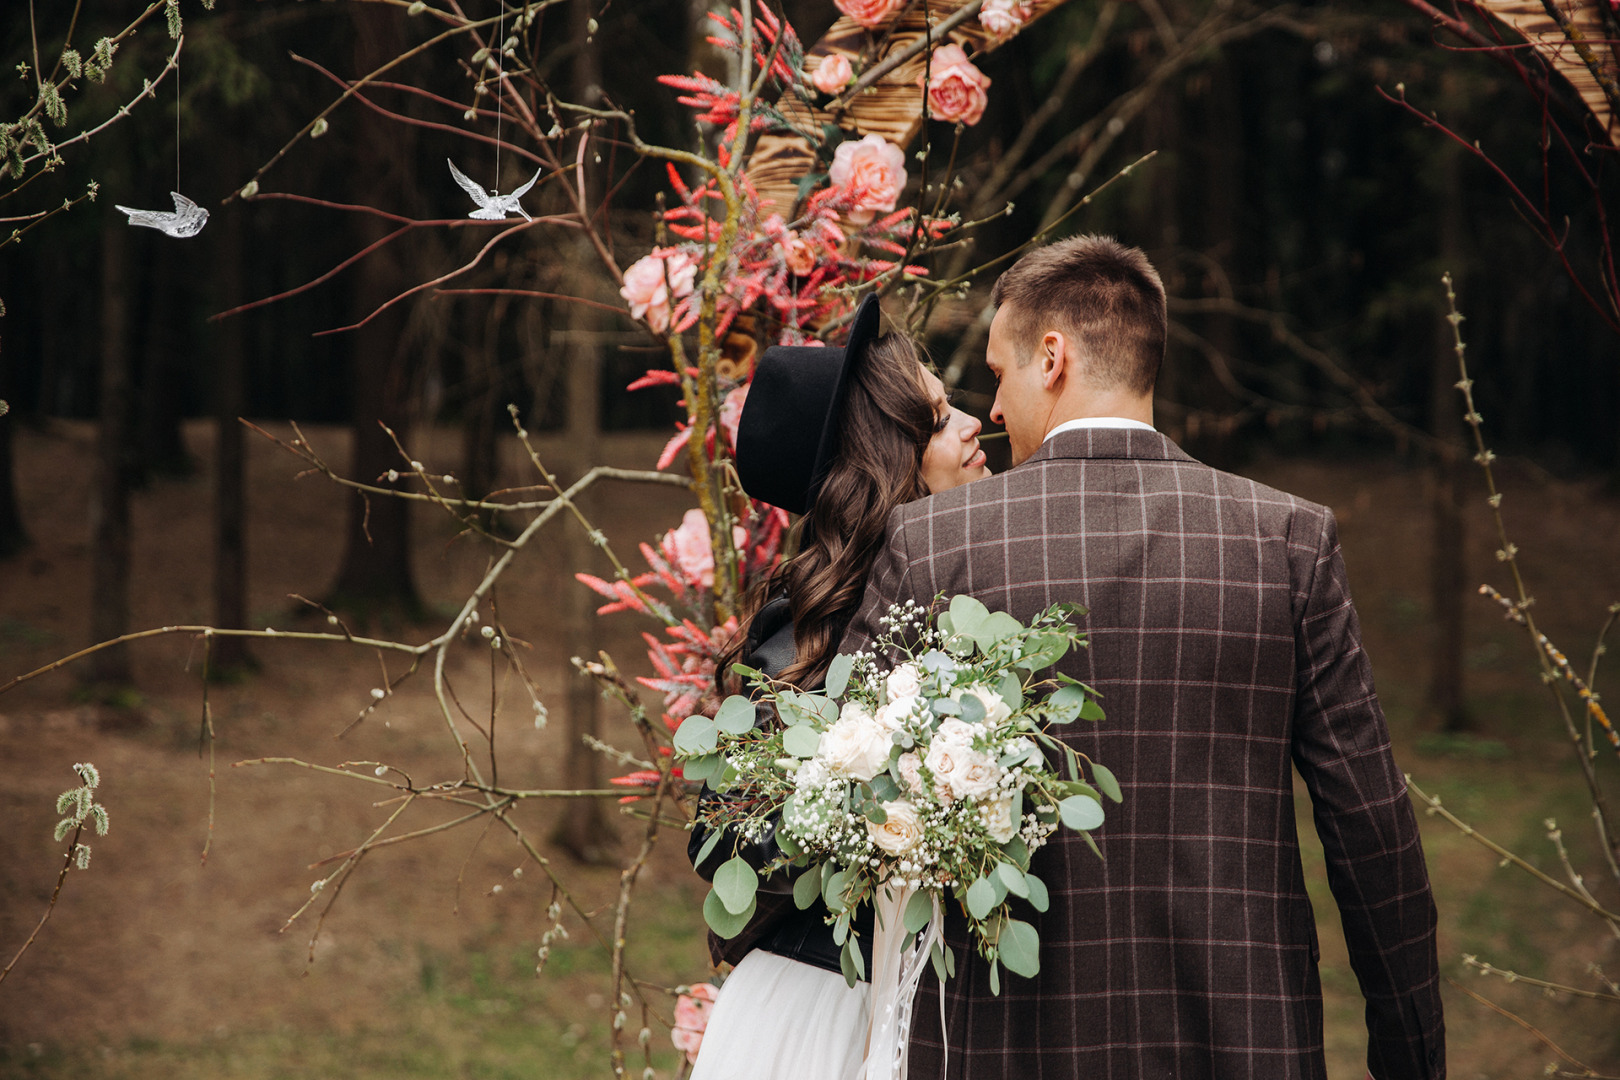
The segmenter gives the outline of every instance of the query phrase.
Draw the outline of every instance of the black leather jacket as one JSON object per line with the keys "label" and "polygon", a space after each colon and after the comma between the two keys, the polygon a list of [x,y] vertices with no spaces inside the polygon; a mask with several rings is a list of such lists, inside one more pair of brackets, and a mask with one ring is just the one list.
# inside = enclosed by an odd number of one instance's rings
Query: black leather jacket
{"label": "black leather jacket", "polygon": [[[757,897],[758,909],[747,927],[735,938],[727,940],[710,933],[710,951],[716,962],[723,960],[735,964],[751,949],[758,948],[839,973],[841,947],[835,943],[826,908],[820,899],[807,910],[799,910],[791,897],[795,872],[779,872],[762,879]],[[793,662],[795,651],[791,613],[786,596],[777,596],[766,603],[754,618],[741,662],[774,677]],[[761,837],[745,842],[728,830],[701,866],[695,862],[709,832],[702,824],[693,825],[687,852],[700,876],[710,881],[718,867],[736,852],[758,871],[782,854],[775,840],[774,820]],[[860,907],[854,923],[869,974],[872,962],[873,913],[870,905]],[[727,797],[704,787],[699,799],[699,807]]]}

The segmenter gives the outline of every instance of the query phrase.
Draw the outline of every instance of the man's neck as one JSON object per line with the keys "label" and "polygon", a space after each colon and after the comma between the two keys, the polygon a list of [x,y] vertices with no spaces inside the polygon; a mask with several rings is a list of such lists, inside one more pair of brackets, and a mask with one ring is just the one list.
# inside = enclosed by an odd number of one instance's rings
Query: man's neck
{"label": "man's neck", "polygon": [[1089,394],[1081,401],[1060,403],[1048,420],[1045,435],[1049,433],[1060,425],[1074,421],[1110,418],[1134,420],[1153,427],[1153,405],[1152,396],[1111,392]]}

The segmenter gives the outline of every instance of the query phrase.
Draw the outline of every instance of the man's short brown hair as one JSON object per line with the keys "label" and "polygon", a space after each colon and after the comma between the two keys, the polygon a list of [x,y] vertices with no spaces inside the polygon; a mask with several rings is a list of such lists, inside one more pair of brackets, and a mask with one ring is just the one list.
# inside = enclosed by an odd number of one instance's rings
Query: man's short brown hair
{"label": "man's short brown hair", "polygon": [[1107,236],[1085,235],[1059,241],[1031,251],[998,278],[992,293],[992,303],[1011,308],[1010,325],[1020,366],[1028,361],[1041,334],[1056,329],[1078,346],[1085,377],[1102,387],[1127,389],[1139,393],[1151,393],[1165,349],[1167,325],[1165,292],[1160,277],[1144,254]]}

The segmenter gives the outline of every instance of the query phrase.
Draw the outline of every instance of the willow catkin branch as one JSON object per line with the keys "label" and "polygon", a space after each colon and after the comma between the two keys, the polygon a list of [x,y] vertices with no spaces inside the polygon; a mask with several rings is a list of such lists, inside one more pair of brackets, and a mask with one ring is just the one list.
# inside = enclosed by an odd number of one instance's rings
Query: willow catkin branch
{"label": "willow catkin branch", "polygon": [[1449,272],[1442,276],[1448,304],[1447,322],[1451,325],[1460,378],[1455,387],[1463,394],[1466,410],[1464,418],[1472,432],[1476,451],[1474,459],[1485,475],[1488,493],[1487,502],[1491,509],[1500,546],[1497,552],[1498,560],[1508,565],[1514,581],[1517,598],[1515,606],[1530,637],[1547,684],[1574,749],[1594,807],[1594,820],[1600,836],[1602,849],[1612,874],[1620,883],[1620,842],[1611,829],[1607,801],[1566,700],[1557,687],[1558,670],[1540,643],[1543,637],[1529,611],[1533,601],[1525,585],[1517,559],[1518,548],[1509,539],[1501,509],[1502,493],[1498,490],[1492,466],[1495,456],[1483,439],[1483,418],[1476,408],[1472,393],[1473,382],[1468,373],[1465,344],[1459,328],[1463,318],[1457,306],[1452,278]]}
{"label": "willow catkin branch", "polygon": [[56,906],[66,879],[72,868],[79,838],[84,827],[82,820],[75,828],[69,841],[67,851],[53,891],[45,910],[36,926],[5,968],[0,970],[0,984],[6,978],[27,950],[33,945],[39,934],[48,921]]}
{"label": "willow catkin branch", "polygon": [[1566,1052],[1541,1031],[1519,1016],[1481,996],[1448,976],[1446,981],[1474,1000],[1502,1016],[1514,1022],[1538,1039],[1541,1043],[1575,1067],[1583,1071],[1578,1074],[1565,1074],[1561,1073],[1557,1075],[1575,1075],[1594,1080],[1606,1080]]}

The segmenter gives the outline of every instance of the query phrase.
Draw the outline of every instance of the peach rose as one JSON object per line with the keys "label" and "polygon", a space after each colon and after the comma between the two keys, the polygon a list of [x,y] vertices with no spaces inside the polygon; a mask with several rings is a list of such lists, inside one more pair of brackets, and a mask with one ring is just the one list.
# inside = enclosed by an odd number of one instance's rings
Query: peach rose
{"label": "peach rose", "polygon": [[693,293],[697,264],[692,254],[677,248],[658,248],[629,267],[625,272],[620,294],[628,302],[632,317],[645,320],[655,332],[662,333],[668,329],[674,302]]}
{"label": "peach rose", "polygon": [[833,185],[851,190],[855,197],[855,204],[849,215],[850,220],[857,223],[870,222],[877,211],[892,212],[907,178],[904,151],[876,134],[869,134],[858,141],[845,141],[837,147],[829,175]]}
{"label": "peach rose", "polygon": [[810,275],[814,270],[817,260],[817,252],[815,247],[794,231],[789,230],[781,243],[785,260],[790,272],[801,277]]}
{"label": "peach rose", "polygon": [[[708,522],[702,511],[695,508],[686,512],[681,526],[665,535],[660,545],[664,557],[690,584],[705,589],[713,588],[714,581],[714,567]],[[734,525],[734,542],[740,550],[747,542],[747,530]]]}
{"label": "peach rose", "polygon": [[674,1046],[685,1053],[688,1062],[696,1063],[704,1032],[717,995],[717,989],[712,983],[699,983],[688,987],[688,993],[680,995],[677,1000],[671,1037]]}
{"label": "peach rose", "polygon": [[838,9],[869,30],[877,28],[890,19],[904,4],[905,0],[834,0]]}
{"label": "peach rose", "polygon": [[828,95],[836,95],[850,82],[854,75],[852,66],[847,57],[840,53],[835,53],[822,59],[815,71],[810,76],[811,82],[821,92]]}
{"label": "peach rose", "polygon": [[[987,103],[986,89],[992,81],[975,67],[959,45],[949,44],[938,47],[933,53],[928,74],[927,85],[930,108],[935,119],[974,125],[980,120]],[[919,85],[924,81],[919,75]]]}
{"label": "peach rose", "polygon": [[998,38],[1008,38],[1016,33],[1032,18],[1034,5],[1028,0],[984,0],[978,18],[988,32]]}

